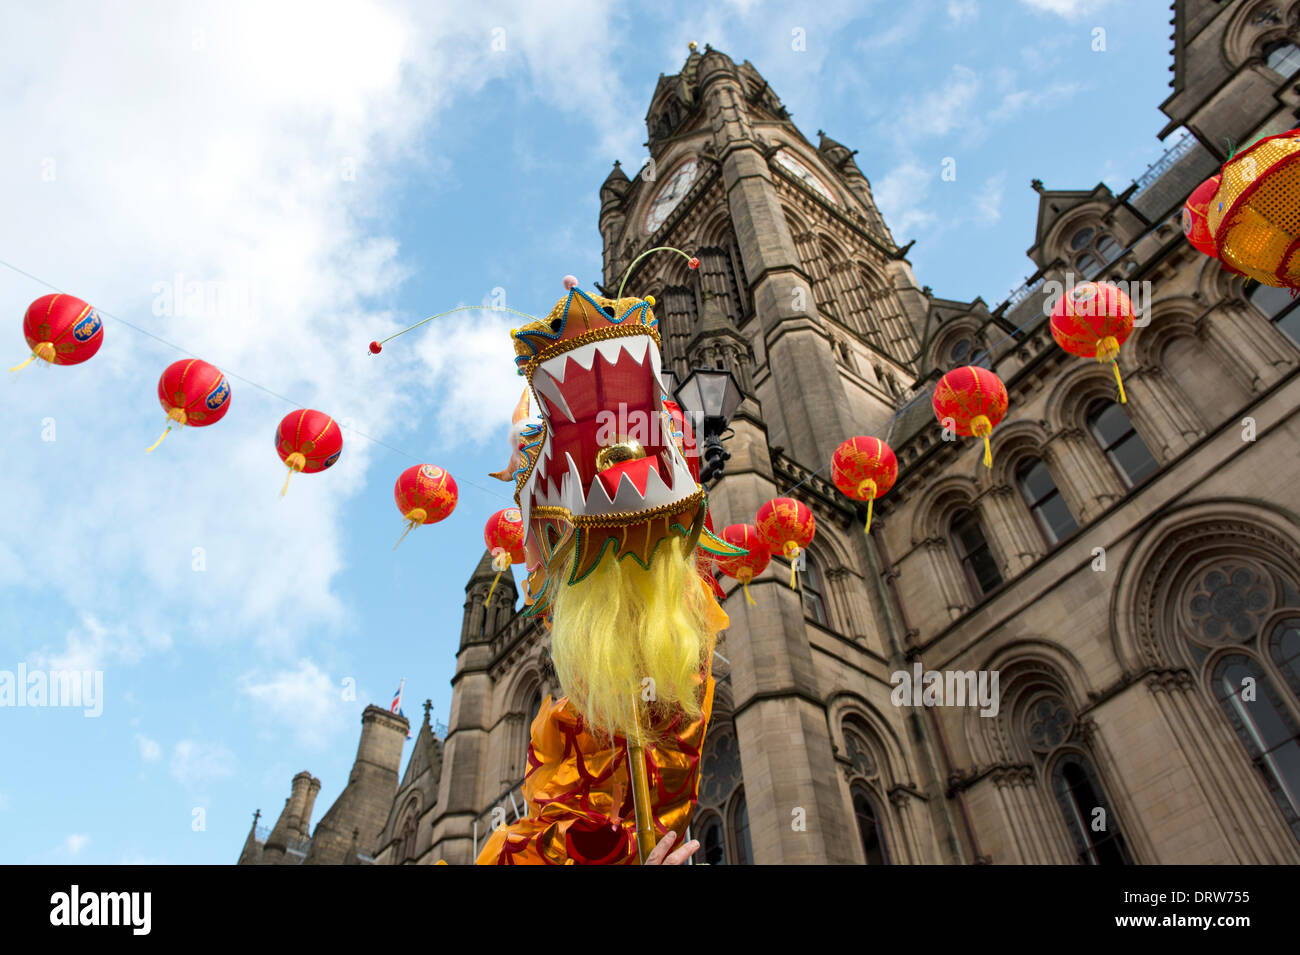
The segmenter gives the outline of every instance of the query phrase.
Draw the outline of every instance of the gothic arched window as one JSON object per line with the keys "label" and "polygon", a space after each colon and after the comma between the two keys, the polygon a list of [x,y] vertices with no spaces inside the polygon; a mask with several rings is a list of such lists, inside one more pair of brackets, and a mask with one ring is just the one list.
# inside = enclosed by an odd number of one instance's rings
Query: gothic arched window
{"label": "gothic arched window", "polygon": [[822,626],[829,626],[824,596],[825,583],[819,564],[806,550],[803,554],[804,560],[804,569],[800,575],[799,585],[803,600],[806,615]]}
{"label": "gothic arched window", "polygon": [[1128,487],[1133,487],[1158,469],[1158,464],[1145,443],[1135,430],[1128,416],[1118,404],[1107,399],[1101,399],[1090,405],[1087,416],[1088,426],[1107,458]]}
{"label": "gothic arched window", "polygon": [[1292,830],[1300,837],[1300,726],[1270,678],[1256,660],[1246,654],[1234,653],[1221,657],[1214,669],[1211,682],[1217,699]]}
{"label": "gothic arched window", "polygon": [[726,865],[727,861],[724,829],[721,818],[715,813],[708,813],[697,823],[695,836],[701,843],[702,857],[701,861],[709,865]]}
{"label": "gothic arched window", "polygon": [[959,365],[966,361],[972,353],[973,347],[973,340],[967,337],[961,337],[954,342],[949,350],[948,359],[954,366]]}
{"label": "gothic arched window", "polygon": [[416,838],[418,831],[418,811],[413,803],[408,809],[405,821],[400,831],[400,847],[395,861],[399,864],[403,864],[409,861],[414,861],[416,854]]}
{"label": "gothic arched window", "polygon": [[1069,241],[1070,252],[1074,266],[1087,281],[1093,279],[1122,253],[1122,247],[1113,237],[1090,226],[1086,226],[1075,231]]}
{"label": "gothic arched window", "polygon": [[700,841],[705,854],[703,861],[712,864],[752,864],[752,852],[749,845],[748,818],[744,803],[742,771],[737,737],[732,726],[725,722],[714,727],[706,739],[700,763],[700,777],[698,801],[699,811],[692,836]]}
{"label": "gothic arched window", "polygon": [[1266,66],[1288,79],[1300,71],[1300,48],[1288,41],[1280,40],[1266,45],[1261,52]]}
{"label": "gothic arched window", "polygon": [[1248,293],[1248,297],[1252,304],[1295,343],[1300,346],[1300,299],[1292,298],[1288,290],[1260,284],[1256,284]]}
{"label": "gothic arched window", "polygon": [[860,841],[863,849],[865,862],[869,865],[885,865],[889,862],[875,804],[863,786],[854,786],[852,790],[853,807]]}
{"label": "gothic arched window", "polygon": [[1028,507],[1033,514],[1048,544],[1055,544],[1075,531],[1078,526],[1044,462],[1036,458],[1026,458],[1020,462],[1016,469],[1016,482]]}
{"label": "gothic arched window", "polygon": [[989,593],[1003,582],[1002,576],[976,513],[968,509],[963,509],[954,514],[949,525],[950,540],[974,596],[978,599]]}
{"label": "gothic arched window", "polygon": [[1183,643],[1202,670],[1211,691],[1292,832],[1300,839],[1300,671],[1300,595],[1293,580],[1248,558],[1220,559],[1200,569],[1185,582],[1177,600],[1177,631],[1185,636]]}
{"label": "gothic arched window", "polygon": [[735,848],[735,864],[742,865],[753,865],[753,856],[748,811],[743,790],[741,790],[733,801],[732,814],[732,841]]}
{"label": "gothic arched window", "polygon": [[1092,865],[1125,865],[1133,863],[1119,826],[1090,760],[1082,752],[1068,752],[1056,761],[1051,774],[1052,788],[1074,842],[1079,863]]}

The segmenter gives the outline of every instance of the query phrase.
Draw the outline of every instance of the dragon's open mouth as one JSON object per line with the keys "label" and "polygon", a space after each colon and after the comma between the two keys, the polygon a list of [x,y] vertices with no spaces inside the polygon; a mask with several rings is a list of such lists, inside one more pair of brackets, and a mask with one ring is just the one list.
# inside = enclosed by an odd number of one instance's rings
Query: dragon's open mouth
{"label": "dragon's open mouth", "polygon": [[672,437],[670,421],[664,413],[659,350],[650,332],[628,329],[629,333],[580,344],[540,363],[532,374],[532,387],[541,405],[547,425],[545,438],[525,496],[532,508],[561,508],[575,518],[627,517],[685,500],[698,490],[689,468]]}

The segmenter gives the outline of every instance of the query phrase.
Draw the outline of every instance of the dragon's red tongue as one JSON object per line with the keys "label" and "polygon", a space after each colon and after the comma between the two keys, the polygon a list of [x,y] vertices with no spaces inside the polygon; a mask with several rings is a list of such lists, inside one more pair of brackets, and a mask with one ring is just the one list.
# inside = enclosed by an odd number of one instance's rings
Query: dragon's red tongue
{"label": "dragon's red tongue", "polygon": [[650,468],[663,477],[657,456],[648,456],[641,458],[615,463],[597,475],[610,499],[616,496],[618,486],[624,474],[628,474],[638,491],[644,496]]}

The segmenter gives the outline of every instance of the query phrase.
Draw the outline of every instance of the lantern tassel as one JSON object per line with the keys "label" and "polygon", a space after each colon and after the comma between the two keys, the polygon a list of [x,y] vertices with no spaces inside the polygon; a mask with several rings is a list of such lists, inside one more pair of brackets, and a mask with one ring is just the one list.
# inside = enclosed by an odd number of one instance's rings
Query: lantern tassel
{"label": "lantern tassel", "polygon": [[173,426],[169,424],[162,434],[151,446],[146,449],[146,453],[149,453],[156,449],[163,441],[170,432]]}
{"label": "lantern tassel", "polygon": [[288,474],[280,495],[282,498],[286,495],[290,480],[295,470],[291,465],[288,470]]}
{"label": "lantern tassel", "polygon": [[992,462],[992,458],[990,440],[990,436],[986,433],[983,437],[984,445],[985,449],[984,453],[983,462],[986,468],[991,468]]}
{"label": "lantern tassel", "polygon": [[38,358],[37,354],[32,354],[29,358],[15,366],[8,369],[11,372],[18,372],[24,369]]}
{"label": "lantern tassel", "polygon": [[800,552],[799,546],[793,542],[787,542],[785,548],[786,554],[791,563],[790,585],[791,589],[797,589],[797,562]]}
{"label": "lantern tassel", "polygon": [[742,586],[747,603],[753,606],[757,606],[756,602],[752,597],[748,589],[749,579],[742,579]]}
{"label": "lantern tassel", "polygon": [[874,498],[868,498],[868,511],[864,529],[864,534],[869,535],[873,510]]}
{"label": "lantern tassel", "polygon": [[504,571],[499,571],[494,578],[493,582],[484,601],[484,606],[485,608],[489,606],[492,596],[503,572]]}
{"label": "lantern tassel", "polygon": [[1118,388],[1118,394],[1120,403],[1126,403],[1126,397],[1120,371],[1117,360],[1112,362],[1116,381]]}
{"label": "lantern tassel", "polygon": [[405,530],[393,548],[395,550],[405,538],[420,522],[414,519],[409,519]]}

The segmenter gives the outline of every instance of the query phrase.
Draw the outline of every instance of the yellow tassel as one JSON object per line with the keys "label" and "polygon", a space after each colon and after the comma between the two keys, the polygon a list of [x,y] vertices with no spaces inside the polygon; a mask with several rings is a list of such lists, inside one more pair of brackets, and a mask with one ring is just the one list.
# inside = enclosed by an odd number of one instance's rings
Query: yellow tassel
{"label": "yellow tassel", "polygon": [[747,603],[753,606],[757,606],[756,602],[752,597],[748,589],[749,578],[742,578],[742,586]]}
{"label": "yellow tassel", "polygon": [[1126,403],[1126,397],[1117,360],[1112,363],[1113,365],[1114,373],[1118,388],[1119,401],[1122,403]]}
{"label": "yellow tassel", "polygon": [[[393,549],[395,550],[410,532],[413,529],[420,523],[419,521],[413,519],[409,520],[406,528]],[[286,490],[288,481],[286,479]]]}
{"label": "yellow tassel", "polygon": [[296,471],[300,471],[306,466],[306,457],[300,452],[292,452],[285,460],[289,469],[289,473],[281,492],[281,497],[284,497],[287,491],[292,474]]}
{"label": "yellow tassel", "polygon": [[790,585],[791,589],[797,589],[797,560],[801,550],[798,544],[792,541],[787,541],[784,546],[785,555],[791,564]]}
{"label": "yellow tassel", "polygon": [[499,571],[496,575],[484,602],[484,608],[488,607],[492,596],[503,572]]}
{"label": "yellow tassel", "polygon": [[172,429],[172,425],[169,424],[162,434],[151,446],[146,449],[146,453],[150,453],[160,445]]}
{"label": "yellow tassel", "polygon": [[12,372],[19,372],[38,358],[39,358],[51,364],[55,363],[56,351],[52,342],[39,342],[32,350],[32,354],[29,358],[8,370]]}
{"label": "yellow tassel", "polygon": [[992,461],[990,438],[988,434],[985,434],[983,438],[985,449],[983,460],[983,462],[986,467],[991,469]]}
{"label": "yellow tassel", "polygon": [[869,534],[871,523],[873,510],[874,498],[868,498],[868,512],[864,530],[864,534]]}

